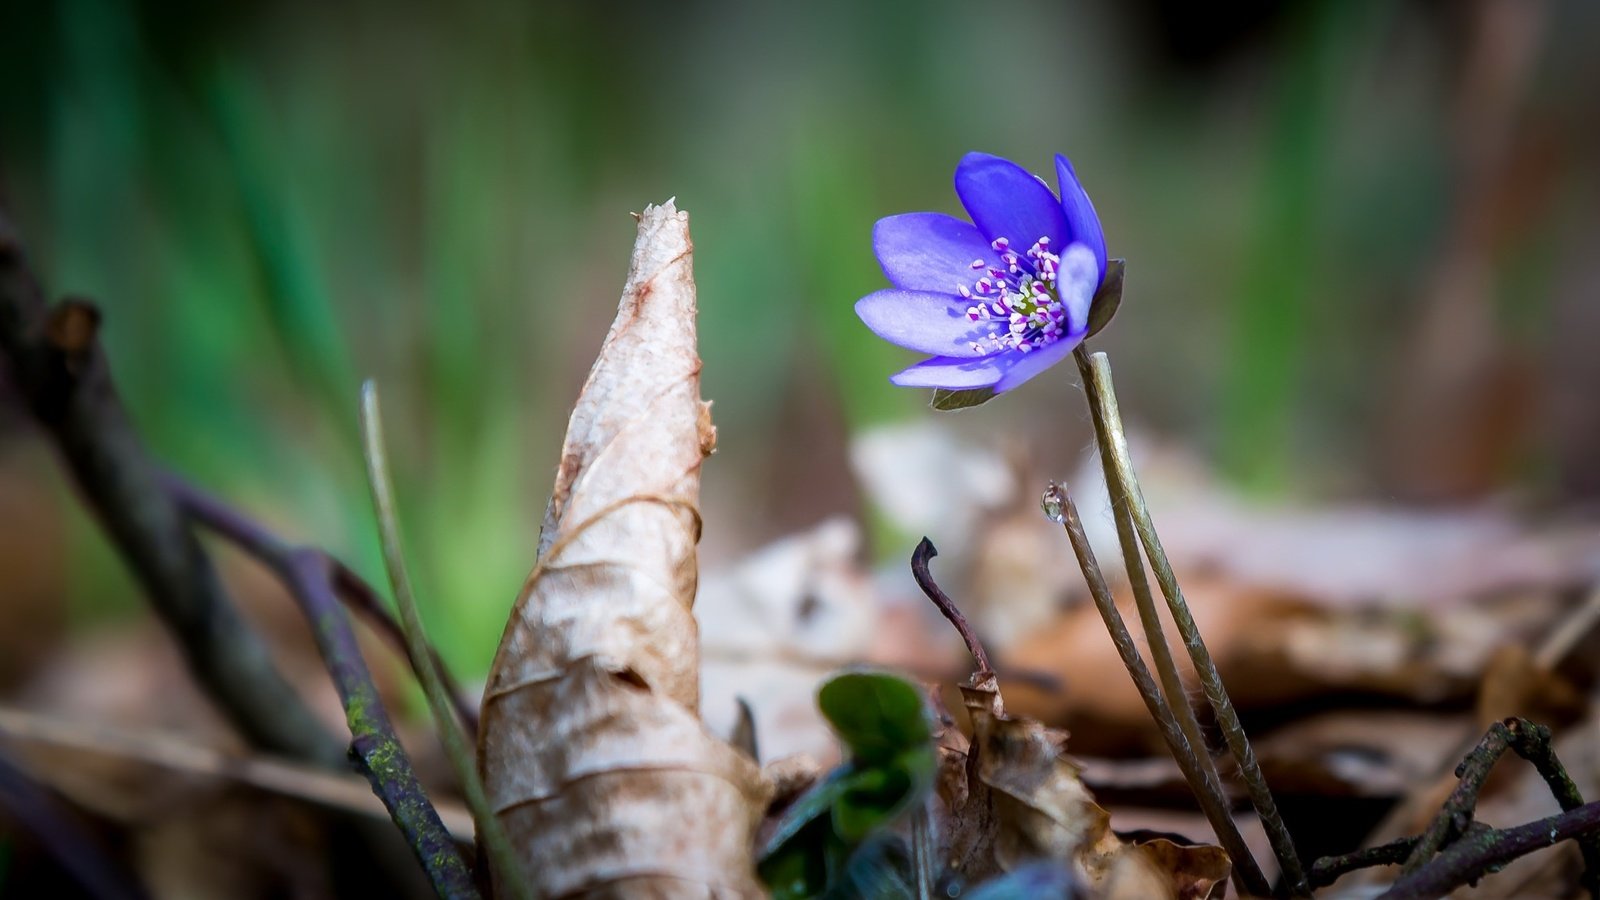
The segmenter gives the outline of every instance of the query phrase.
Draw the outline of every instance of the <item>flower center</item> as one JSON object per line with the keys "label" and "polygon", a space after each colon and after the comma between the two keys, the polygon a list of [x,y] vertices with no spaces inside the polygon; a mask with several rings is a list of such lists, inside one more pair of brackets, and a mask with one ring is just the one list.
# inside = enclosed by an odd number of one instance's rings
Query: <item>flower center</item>
{"label": "flower center", "polygon": [[995,327],[984,338],[971,344],[973,351],[988,353],[1010,350],[1026,353],[1058,341],[1067,331],[1067,311],[1061,301],[1057,284],[1061,263],[1060,257],[1049,249],[1050,239],[1043,235],[1020,257],[1005,237],[996,238],[990,246],[1000,255],[1001,267],[992,267],[982,259],[974,260],[971,267],[974,271],[988,270],[971,285],[957,285],[957,292],[964,298],[976,301],[966,312],[972,322],[991,322]]}

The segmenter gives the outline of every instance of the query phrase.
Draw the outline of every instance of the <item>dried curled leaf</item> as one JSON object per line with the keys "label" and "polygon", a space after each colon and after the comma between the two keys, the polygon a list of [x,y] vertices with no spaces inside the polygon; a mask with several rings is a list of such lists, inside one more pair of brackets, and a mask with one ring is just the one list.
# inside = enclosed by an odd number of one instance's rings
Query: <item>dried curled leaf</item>
{"label": "dried curled leaf", "polygon": [[[1089,897],[1099,900],[1198,900],[1210,897],[1229,876],[1230,862],[1220,847],[1184,846],[1163,840],[1149,844],[1128,844],[1111,830],[1109,814],[1098,805],[1079,777],[1080,766],[1065,754],[1066,733],[1006,713],[995,677],[990,675],[960,686],[973,726],[973,751],[952,729],[939,736],[941,758],[939,793],[950,813],[946,828],[950,865],[972,881],[1015,870],[1038,859],[1072,864]],[[975,751],[976,767],[969,765]]]}
{"label": "dried curled leaf", "polygon": [[541,897],[753,895],[757,891],[750,845],[768,790],[753,762],[708,732],[697,716],[699,647],[691,608],[696,588],[700,465],[715,445],[708,405],[700,399],[695,296],[687,218],[670,203],[645,209],[619,311],[570,418],[557,479],[541,532],[538,561],[512,613],[491,670],[483,706],[479,756],[490,800],[518,849]]}

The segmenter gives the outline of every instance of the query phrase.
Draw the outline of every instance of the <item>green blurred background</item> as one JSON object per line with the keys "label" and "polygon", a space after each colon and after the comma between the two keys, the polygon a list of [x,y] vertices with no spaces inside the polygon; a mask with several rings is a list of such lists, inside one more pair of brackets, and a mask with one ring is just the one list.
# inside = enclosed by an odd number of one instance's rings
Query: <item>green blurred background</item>
{"label": "green blurred background", "polygon": [[[1590,344],[1600,325],[1600,6],[1590,0],[1192,4],[1178,1],[980,4],[956,2],[663,3],[232,3],[8,2],[0,31],[0,196],[21,224],[52,293],[91,296],[106,312],[104,335],[125,400],[160,457],[295,534],[380,572],[355,435],[356,384],[370,375],[383,387],[408,534],[430,628],[451,662],[481,674],[527,568],[568,410],[614,310],[634,230],[628,212],[673,196],[693,217],[707,397],[714,399],[720,452],[707,471],[707,553],[722,559],[834,511],[861,508],[844,459],[850,433],[923,413],[926,398],[885,381],[912,356],[872,339],[850,311],[856,297],[882,286],[867,237],[876,217],[920,208],[959,212],[949,181],[959,155],[978,148],[1048,173],[1053,152],[1071,155],[1130,274],[1126,305],[1101,342],[1116,358],[1124,407],[1141,422],[1195,446],[1244,490],[1268,497],[1350,494],[1455,503],[1513,489],[1539,508],[1568,508],[1600,496],[1600,366]],[[48,553],[12,551],[7,566],[53,566],[71,596],[75,624],[112,623],[141,609],[135,589],[13,411],[0,419],[2,534],[51,545]],[[954,417],[969,434],[1021,434],[1066,468],[1080,457],[1083,413],[1066,367],[997,404]]]}

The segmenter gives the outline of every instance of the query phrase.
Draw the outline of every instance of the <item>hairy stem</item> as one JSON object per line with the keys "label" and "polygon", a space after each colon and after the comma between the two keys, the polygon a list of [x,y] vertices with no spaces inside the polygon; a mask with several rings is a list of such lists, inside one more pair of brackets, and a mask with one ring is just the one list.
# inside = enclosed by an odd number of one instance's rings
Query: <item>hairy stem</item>
{"label": "hairy stem", "polygon": [[1156,722],[1180,769],[1222,845],[1233,861],[1233,877],[1241,894],[1263,896],[1269,894],[1271,889],[1237,827],[1215,772],[1205,769],[1145,665],[1116,605],[1084,532],[1077,508],[1069,496],[1063,496],[1064,526],[1097,607],[1122,661],[1134,682],[1150,716]]}
{"label": "hairy stem", "polygon": [[[1120,480],[1113,460],[1115,452],[1111,443],[1104,398],[1098,392],[1086,391],[1122,556],[1141,623],[1164,694],[1192,748],[1198,752],[1198,765],[1216,780],[1218,776],[1204,736],[1171,651],[1149,583],[1131,511],[1125,500],[1129,487]],[[1085,386],[1091,382],[1091,363],[1081,344],[1073,353]]]}
{"label": "hairy stem", "polygon": [[1292,839],[1283,822],[1239,718],[1180,589],[1170,563],[1161,544],[1133,468],[1113,386],[1109,362],[1104,352],[1091,355],[1084,390],[1097,396],[1103,417],[1095,423],[1104,434],[1104,445],[1109,447],[1118,489],[1112,500],[1126,505],[1158,583],[1199,678],[1203,690],[1264,827],[1291,894],[1309,897],[1310,889]]}

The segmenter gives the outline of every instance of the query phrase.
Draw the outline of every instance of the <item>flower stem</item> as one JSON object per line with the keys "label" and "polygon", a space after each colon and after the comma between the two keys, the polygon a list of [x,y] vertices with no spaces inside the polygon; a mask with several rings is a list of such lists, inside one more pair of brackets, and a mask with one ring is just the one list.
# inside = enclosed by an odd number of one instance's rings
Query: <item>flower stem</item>
{"label": "flower stem", "polygon": [[1090,355],[1084,388],[1103,413],[1095,422],[1102,446],[1109,449],[1115,480],[1109,485],[1114,502],[1125,505],[1199,678],[1202,687],[1268,837],[1292,895],[1310,896],[1309,886],[1289,832],[1283,822],[1239,718],[1180,589],[1170,563],[1161,544],[1134,472],[1112,382],[1109,361],[1104,353]]}
{"label": "flower stem", "polygon": [[[1141,623],[1164,694],[1190,744],[1199,753],[1199,764],[1215,780],[1218,776],[1194,709],[1190,702],[1166,636],[1150,587],[1131,511],[1125,501],[1125,487],[1117,476],[1106,418],[1106,403],[1097,392],[1087,392],[1105,479],[1112,501],[1113,514],[1121,552]],[[1091,382],[1090,360],[1081,345],[1073,352],[1085,385]]]}
{"label": "flower stem", "polygon": [[455,711],[451,695],[426,639],[405,561],[394,494],[383,438],[381,412],[376,384],[370,380],[362,384],[360,414],[364,457],[386,568],[397,605],[406,647],[438,728],[440,738],[475,821],[479,841],[498,875],[495,883],[517,900],[530,900],[534,895],[512,844],[488,800],[476,767],[476,758]]}
{"label": "flower stem", "polygon": [[1156,722],[1180,769],[1224,849],[1233,861],[1233,877],[1240,894],[1260,896],[1270,894],[1270,886],[1255,861],[1237,827],[1215,771],[1202,765],[1203,754],[1196,752],[1160,691],[1139,653],[1137,646],[1122,617],[1086,537],[1078,511],[1070,496],[1063,494],[1063,524],[1098,610],[1118,652],[1152,718]]}

